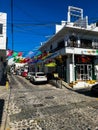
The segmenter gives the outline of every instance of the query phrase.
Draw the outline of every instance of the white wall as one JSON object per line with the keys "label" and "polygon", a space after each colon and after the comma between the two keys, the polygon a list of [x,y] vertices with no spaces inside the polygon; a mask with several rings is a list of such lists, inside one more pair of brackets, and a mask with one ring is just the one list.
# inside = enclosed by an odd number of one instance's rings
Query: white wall
{"label": "white wall", "polygon": [[70,76],[70,82],[74,81],[73,78],[73,65],[72,64],[68,65],[70,66],[70,72],[69,70]]}
{"label": "white wall", "polygon": [[7,14],[5,13],[0,13],[0,24],[3,24],[3,32],[4,33],[0,34],[0,50],[6,50],[6,30],[7,26],[6,22],[7,18]]}
{"label": "white wall", "polygon": [[55,33],[59,32],[67,23],[66,21],[61,21],[61,25],[56,24],[56,28]]}

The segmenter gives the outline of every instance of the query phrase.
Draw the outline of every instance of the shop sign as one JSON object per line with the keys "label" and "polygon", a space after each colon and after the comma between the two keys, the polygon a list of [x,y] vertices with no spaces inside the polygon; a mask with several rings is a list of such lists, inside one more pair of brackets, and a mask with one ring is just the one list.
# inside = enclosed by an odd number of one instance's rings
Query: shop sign
{"label": "shop sign", "polygon": [[98,55],[98,50],[94,50],[90,49],[92,50],[82,50],[81,53],[82,54],[94,55]]}

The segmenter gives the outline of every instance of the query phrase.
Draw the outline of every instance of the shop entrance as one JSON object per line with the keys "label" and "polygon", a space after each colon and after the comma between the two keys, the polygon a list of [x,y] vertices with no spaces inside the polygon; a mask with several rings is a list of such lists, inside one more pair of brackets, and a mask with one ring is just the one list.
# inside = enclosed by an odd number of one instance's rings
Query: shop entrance
{"label": "shop entrance", "polygon": [[92,65],[90,64],[76,64],[76,80],[92,80]]}

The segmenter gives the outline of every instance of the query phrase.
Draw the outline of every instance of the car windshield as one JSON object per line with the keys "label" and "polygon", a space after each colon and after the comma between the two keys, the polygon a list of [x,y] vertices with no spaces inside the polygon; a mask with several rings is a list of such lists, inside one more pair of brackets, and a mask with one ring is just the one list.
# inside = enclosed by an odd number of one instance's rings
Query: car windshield
{"label": "car windshield", "polygon": [[43,73],[38,73],[37,76],[45,76],[45,74]]}

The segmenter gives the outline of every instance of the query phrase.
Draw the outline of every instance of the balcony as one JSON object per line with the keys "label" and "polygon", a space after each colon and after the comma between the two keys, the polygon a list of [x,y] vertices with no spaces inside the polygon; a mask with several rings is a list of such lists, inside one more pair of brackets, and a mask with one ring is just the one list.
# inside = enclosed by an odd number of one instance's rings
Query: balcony
{"label": "balcony", "polygon": [[53,53],[57,51],[65,48],[65,49],[68,48],[75,48],[88,49],[98,49],[98,45],[93,45],[93,46],[90,44],[82,44],[78,45],[77,43],[72,44],[74,43],[71,43],[66,46],[63,46],[59,47],[59,46],[55,48],[50,50],[50,51],[48,52]]}

